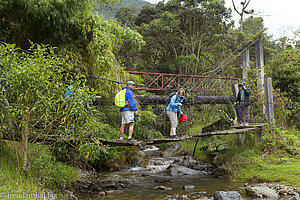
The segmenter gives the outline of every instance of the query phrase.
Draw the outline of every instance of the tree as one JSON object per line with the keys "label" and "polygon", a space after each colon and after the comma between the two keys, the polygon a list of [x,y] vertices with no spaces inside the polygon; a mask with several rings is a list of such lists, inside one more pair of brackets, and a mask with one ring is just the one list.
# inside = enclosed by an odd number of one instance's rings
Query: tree
{"label": "tree", "polygon": [[279,88],[282,93],[287,97],[293,101],[289,109],[291,113],[291,118],[290,123],[295,125],[299,130],[300,118],[300,66],[299,68],[300,62],[300,48],[291,48],[285,50],[280,53],[280,56],[273,61],[273,69],[272,74],[273,84],[275,88]]}
{"label": "tree", "polygon": [[135,18],[138,12],[137,8],[133,7],[121,7],[115,14],[115,18],[123,25],[130,27],[133,27],[134,25]]}
{"label": "tree", "polygon": [[[226,49],[225,45],[228,40],[227,31],[232,24],[230,20],[230,12],[224,5],[224,1],[214,1],[210,0],[200,1],[183,1],[171,0],[165,4],[161,2],[154,8],[147,8],[142,10],[140,15],[136,18],[136,30],[143,35],[147,45],[142,50],[142,56],[145,66],[138,69],[144,69],[162,72],[180,73],[184,71],[182,65],[184,63],[192,62],[194,67],[189,73],[194,73],[198,74],[213,69],[222,59],[222,55]],[[187,62],[190,58],[191,60]]]}
{"label": "tree", "polygon": [[[112,5],[117,1],[95,0],[82,1],[76,0],[68,0],[54,1],[50,0],[40,1],[30,0],[26,1],[22,0],[9,0],[7,1],[0,1],[0,27],[3,32],[0,32],[0,39],[8,43],[13,43],[24,49],[28,49],[30,45],[29,41],[42,44],[49,44],[52,46],[59,46],[58,53],[64,56],[68,62],[76,64],[78,69],[86,73],[100,77],[119,80],[122,69],[119,64],[116,55],[123,43],[127,43],[128,48],[140,49],[144,43],[141,36],[136,32],[126,27],[121,26],[113,20],[104,19],[97,13],[92,11],[97,4],[99,8],[105,5]],[[88,80],[91,87],[110,93],[114,93],[114,84],[101,82],[100,80],[89,78]]]}
{"label": "tree", "polygon": [[[8,113],[4,118],[10,118],[13,123],[11,129],[14,133],[16,137],[21,136],[22,140],[23,158],[23,170],[25,173],[28,165],[28,144],[29,140],[33,141],[36,139],[56,138],[60,140],[68,140],[72,135],[78,138],[84,138],[93,128],[92,117],[95,110],[91,107],[89,102],[93,94],[90,91],[86,86],[86,80],[81,76],[69,70],[74,67],[69,65],[60,57],[55,55],[53,48],[36,45],[31,47],[32,54],[27,54],[23,53],[13,45],[2,45],[0,47],[0,62],[2,77],[2,81],[4,81],[8,87],[6,95],[10,104]],[[66,98],[65,92],[68,85],[73,85],[73,91],[70,98]]]}
{"label": "tree", "polygon": [[249,10],[246,10],[246,9],[248,6],[251,0],[245,0],[239,3],[243,6],[242,7],[240,12],[234,2],[234,0],[232,0],[232,3],[235,11],[239,14],[240,18],[240,32],[243,32],[243,26],[244,18],[244,14],[251,14],[255,11],[253,9]]}

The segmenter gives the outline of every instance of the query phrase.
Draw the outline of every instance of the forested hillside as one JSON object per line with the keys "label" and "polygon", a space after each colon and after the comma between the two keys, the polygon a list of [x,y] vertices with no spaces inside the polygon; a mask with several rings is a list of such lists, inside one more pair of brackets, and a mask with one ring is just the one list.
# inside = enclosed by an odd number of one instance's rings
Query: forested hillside
{"label": "forested hillside", "polygon": [[95,9],[95,11],[102,15],[106,18],[111,19],[115,19],[115,13],[122,7],[126,8],[130,8],[134,9],[136,13],[139,13],[145,5],[146,6],[155,7],[155,5],[143,0],[123,0],[122,3],[118,3],[113,7],[115,8],[109,9],[107,8]]}
{"label": "forested hillside", "polygon": [[[126,70],[165,73],[242,78],[242,44],[262,40],[264,45],[265,77],[271,77],[273,82],[273,93],[275,112],[275,128],[268,126],[264,131],[263,142],[258,146],[253,145],[248,148],[231,147],[229,153],[221,150],[235,143],[233,138],[213,138],[201,141],[208,151],[201,150],[202,159],[215,165],[224,166],[225,174],[234,179],[250,178],[258,175],[270,181],[280,181],[293,185],[298,180],[295,174],[284,171],[289,177],[269,176],[264,173],[269,165],[277,166],[283,163],[291,163],[292,168],[299,169],[300,87],[300,68],[299,31],[291,38],[283,37],[275,41],[267,32],[263,18],[250,15],[243,21],[243,29],[235,28],[231,10],[226,7],[223,0],[207,0],[199,1],[171,0],[154,5],[143,1],[123,1],[123,7],[117,0],[62,0],[58,1],[48,0],[8,0],[0,2],[0,70],[1,76],[0,125],[0,192],[24,191],[28,193],[34,191],[43,192],[47,187],[59,194],[62,200],[67,195],[64,190],[80,177],[80,169],[106,171],[116,170],[133,165],[139,158],[138,148],[105,146],[98,139],[118,139],[120,135],[121,116],[119,110],[114,104],[115,95],[130,77]],[[184,106],[184,112],[189,114],[187,125],[179,127],[178,135],[201,133],[203,128],[218,121],[228,126],[233,125],[236,115],[233,105],[195,105],[191,103]],[[164,105],[141,105],[137,103],[140,114],[134,128],[134,138],[139,140],[169,137],[170,123]],[[250,59],[249,84],[252,90],[251,123],[268,122],[263,110],[263,97],[256,85],[255,48],[250,48]],[[134,95],[168,95],[163,92],[135,91]],[[247,167],[256,169],[263,174],[249,173],[244,171]],[[194,93],[189,92],[190,87],[186,84],[186,98],[193,97]],[[193,142],[182,144],[190,153]]]}

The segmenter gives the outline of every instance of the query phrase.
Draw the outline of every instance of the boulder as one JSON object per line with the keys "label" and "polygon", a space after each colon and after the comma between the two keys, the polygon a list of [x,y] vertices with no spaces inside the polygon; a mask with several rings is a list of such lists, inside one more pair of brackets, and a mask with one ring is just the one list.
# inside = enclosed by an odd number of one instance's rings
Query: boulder
{"label": "boulder", "polygon": [[279,196],[276,191],[268,187],[246,187],[246,193],[249,197],[250,196],[257,198],[265,198],[278,199],[279,197]]}
{"label": "boulder", "polygon": [[195,175],[204,176],[208,174],[207,172],[194,170],[183,166],[174,165],[170,165],[164,172],[169,175],[174,176],[191,175]]}
{"label": "boulder", "polygon": [[214,196],[214,200],[244,200],[244,198],[236,191],[218,191],[216,192],[215,192]]}

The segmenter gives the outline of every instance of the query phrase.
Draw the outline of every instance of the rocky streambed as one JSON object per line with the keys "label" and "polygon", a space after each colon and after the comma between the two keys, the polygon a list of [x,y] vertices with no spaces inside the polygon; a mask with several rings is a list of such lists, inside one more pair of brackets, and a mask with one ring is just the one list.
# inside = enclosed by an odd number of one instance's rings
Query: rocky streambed
{"label": "rocky streambed", "polygon": [[[176,200],[209,199],[223,200],[236,199],[254,199],[258,198],[263,199],[299,199],[300,188],[295,188],[277,184],[265,184],[250,185],[240,182],[233,182],[223,177],[219,170],[214,169],[211,165],[194,159],[188,155],[174,156],[174,153],[180,149],[180,145],[176,144],[163,152],[154,146],[149,147],[141,151],[143,156],[135,167],[110,173],[87,172],[83,172],[80,180],[72,184],[71,189],[68,191],[69,195],[69,199],[79,199],[86,200],[90,199],[133,200],[151,200],[155,199],[160,200]],[[141,161],[144,159],[149,159],[149,164],[144,167]]]}

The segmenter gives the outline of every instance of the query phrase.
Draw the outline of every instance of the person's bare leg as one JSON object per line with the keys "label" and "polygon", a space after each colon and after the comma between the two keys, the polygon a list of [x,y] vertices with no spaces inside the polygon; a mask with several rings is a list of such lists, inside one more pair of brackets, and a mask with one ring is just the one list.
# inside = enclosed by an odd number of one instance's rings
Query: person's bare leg
{"label": "person's bare leg", "polygon": [[170,136],[175,135],[174,133],[176,132],[174,132],[175,128],[171,128],[170,132]]}
{"label": "person's bare leg", "polygon": [[120,139],[123,138],[124,130],[125,124],[121,124],[120,131]]}
{"label": "person's bare leg", "polygon": [[134,128],[134,123],[130,123],[129,126],[129,134],[128,138],[132,138],[132,136]]}

